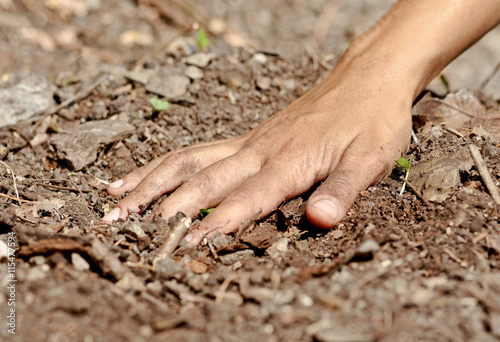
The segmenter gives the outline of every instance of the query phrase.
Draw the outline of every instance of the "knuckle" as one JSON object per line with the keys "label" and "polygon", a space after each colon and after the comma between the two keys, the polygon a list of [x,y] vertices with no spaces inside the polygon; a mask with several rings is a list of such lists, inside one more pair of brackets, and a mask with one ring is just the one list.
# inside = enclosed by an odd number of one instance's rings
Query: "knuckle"
{"label": "knuckle", "polygon": [[341,173],[337,174],[332,183],[332,187],[334,192],[340,196],[337,197],[345,197],[350,198],[354,196],[357,192],[358,191],[353,184],[351,180],[351,177],[346,173],[348,172],[339,172]]}
{"label": "knuckle", "polygon": [[254,201],[255,195],[253,192],[246,189],[242,189],[234,192],[226,199],[231,202],[243,203],[248,206],[252,206]]}
{"label": "knuckle", "polygon": [[187,160],[187,153],[184,151],[176,151],[178,152],[173,152],[161,162],[161,165],[169,167],[181,166],[185,164]]}
{"label": "knuckle", "polygon": [[213,180],[211,176],[205,172],[198,172],[198,173],[192,176],[186,180],[183,186],[187,187],[191,189],[197,190],[201,192],[206,192],[210,191],[213,187]]}

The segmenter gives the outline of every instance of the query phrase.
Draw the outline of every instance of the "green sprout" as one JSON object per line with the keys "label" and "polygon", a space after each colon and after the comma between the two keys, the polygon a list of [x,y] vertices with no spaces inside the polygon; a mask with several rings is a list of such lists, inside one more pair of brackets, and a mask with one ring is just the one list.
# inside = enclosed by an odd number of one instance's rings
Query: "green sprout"
{"label": "green sprout", "polygon": [[159,99],[154,98],[150,98],[149,101],[155,113],[156,112],[157,112],[168,109],[170,104],[169,103],[168,101],[164,101]]}
{"label": "green sprout", "polygon": [[409,174],[411,166],[411,162],[413,161],[414,157],[415,156],[411,156],[411,157],[409,160],[404,157],[402,157],[397,160],[396,161],[397,165],[398,165],[406,171],[405,177],[405,181],[400,192],[400,196],[402,195],[404,191],[406,186],[406,182],[408,179]]}
{"label": "green sprout", "polygon": [[204,28],[202,27],[200,27],[197,32],[197,38],[198,48],[201,50],[210,45],[210,41]]}
{"label": "green sprout", "polygon": [[441,74],[440,77],[440,79],[443,84],[444,85],[447,92],[450,92],[450,87],[449,82],[446,77],[445,75]]}
{"label": "green sprout", "polygon": [[202,218],[206,216],[215,209],[213,208],[209,208],[211,209],[200,209],[200,217]]}

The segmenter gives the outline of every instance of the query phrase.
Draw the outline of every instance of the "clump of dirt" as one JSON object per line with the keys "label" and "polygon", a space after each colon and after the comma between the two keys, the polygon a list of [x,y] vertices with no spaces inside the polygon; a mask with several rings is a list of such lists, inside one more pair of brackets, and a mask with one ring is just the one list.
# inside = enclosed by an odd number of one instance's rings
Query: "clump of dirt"
{"label": "clump of dirt", "polygon": [[[104,226],[98,221],[118,201],[105,193],[105,185],[162,154],[182,146],[241,135],[306,92],[334,66],[330,55],[303,53],[290,59],[283,55],[233,46],[214,37],[208,49],[198,50],[191,34],[180,35],[180,49],[167,49],[148,59],[143,68],[128,71],[123,64],[117,70],[74,82],[55,82],[53,109],[0,129],[0,234],[0,244],[15,240],[16,318],[16,339],[29,341],[97,341],[108,340],[141,341],[243,341],[260,339],[266,341],[365,341],[494,340],[500,338],[500,248],[499,205],[494,200],[484,178],[484,171],[491,175],[494,186],[500,181],[500,137],[498,100],[461,90],[444,99],[424,96],[414,108],[415,137],[406,156],[414,156],[407,189],[401,196],[403,171],[395,168],[391,176],[362,192],[344,220],[331,231],[317,230],[308,223],[303,212],[308,194],[290,201],[264,220],[244,223],[236,235],[211,237],[197,247],[180,246],[170,257],[157,259],[170,233],[182,219],[151,221],[134,214],[126,221]],[[0,307],[9,308],[9,255],[0,255]],[[169,99],[169,109],[154,110],[150,98]],[[477,163],[471,158],[469,145],[477,146],[485,164]],[[172,78],[167,86],[154,79],[157,74]],[[467,120],[441,120],[465,114]],[[11,336],[3,323],[0,337]],[[2,308],[2,323],[9,312]]]}

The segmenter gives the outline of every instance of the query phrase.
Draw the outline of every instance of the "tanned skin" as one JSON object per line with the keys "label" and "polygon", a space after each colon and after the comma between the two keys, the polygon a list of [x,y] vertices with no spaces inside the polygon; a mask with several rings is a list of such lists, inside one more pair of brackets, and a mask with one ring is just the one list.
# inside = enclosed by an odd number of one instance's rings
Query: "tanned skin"
{"label": "tanned skin", "polygon": [[311,223],[322,228],[331,228],[341,221],[361,191],[374,184],[390,172],[396,160],[406,151],[411,135],[411,103],[430,81],[450,62],[500,22],[500,0],[400,0],[379,22],[353,42],[331,74],[319,84],[285,109],[269,118],[252,131],[240,137],[196,145],[167,153],[108,186],[107,191],[111,196],[120,196],[131,190],[102,221],[108,222],[127,217],[128,210],[139,211],[139,206],[162,194],[170,193],[154,213],[166,219],[180,211],[191,217],[197,217],[200,208],[215,208],[186,239],[195,245],[206,232],[217,230],[224,234],[236,230],[242,219],[254,217],[261,209],[260,218],[265,217],[282,203],[307,191],[316,184],[321,183],[307,201],[306,214]]}

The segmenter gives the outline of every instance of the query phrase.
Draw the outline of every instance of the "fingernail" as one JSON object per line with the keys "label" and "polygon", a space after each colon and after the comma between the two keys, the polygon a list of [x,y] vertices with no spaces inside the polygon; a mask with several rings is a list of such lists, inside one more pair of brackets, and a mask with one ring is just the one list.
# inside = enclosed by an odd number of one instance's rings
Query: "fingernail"
{"label": "fingernail", "polygon": [[116,207],[118,208],[115,208],[105,215],[102,219],[102,221],[109,222],[117,221],[120,215],[120,208]]}
{"label": "fingernail", "polygon": [[340,210],[337,204],[331,200],[327,199],[322,199],[313,203],[312,206],[322,211],[333,220],[335,220],[338,218]]}
{"label": "fingernail", "polygon": [[122,179],[120,179],[114,182],[109,184],[108,186],[113,188],[117,188],[121,187],[124,183],[124,180]]}

